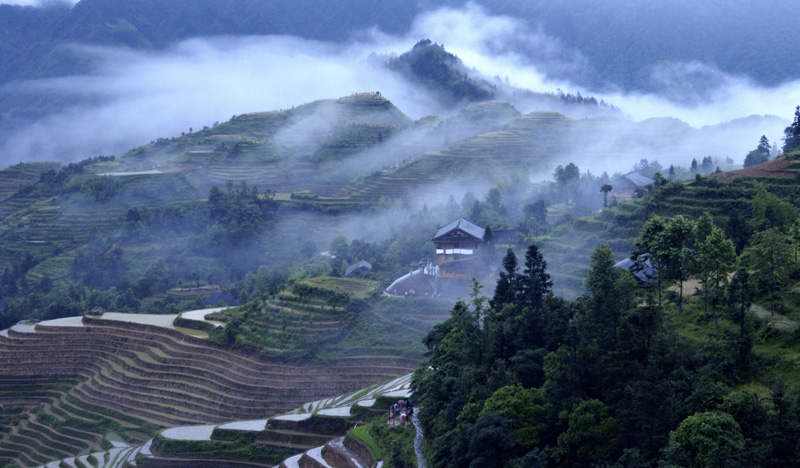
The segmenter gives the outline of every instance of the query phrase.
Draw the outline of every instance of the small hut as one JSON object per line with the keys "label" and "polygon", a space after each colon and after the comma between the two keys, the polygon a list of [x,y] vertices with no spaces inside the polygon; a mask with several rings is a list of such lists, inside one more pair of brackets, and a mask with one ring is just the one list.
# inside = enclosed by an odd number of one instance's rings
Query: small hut
{"label": "small hut", "polygon": [[364,276],[368,271],[372,269],[372,265],[366,261],[362,260],[358,262],[347,267],[345,271],[345,277],[351,278]]}
{"label": "small hut", "polygon": [[612,195],[616,197],[617,199],[626,200],[633,198],[637,188],[644,187],[653,183],[654,180],[635,171],[626,174],[611,181],[610,184],[612,187]]}

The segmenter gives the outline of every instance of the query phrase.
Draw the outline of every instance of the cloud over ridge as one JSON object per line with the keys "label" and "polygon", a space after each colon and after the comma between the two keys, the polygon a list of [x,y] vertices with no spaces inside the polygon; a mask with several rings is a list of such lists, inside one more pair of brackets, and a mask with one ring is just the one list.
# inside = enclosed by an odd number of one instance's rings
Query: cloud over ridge
{"label": "cloud over ridge", "polygon": [[[100,59],[93,74],[24,82],[18,91],[56,94],[72,98],[76,104],[15,131],[0,144],[5,163],[31,159],[73,161],[100,154],[119,154],[134,146],[227,119],[234,114],[287,108],[319,99],[336,98],[362,91],[379,91],[413,118],[440,112],[425,93],[366,59],[371,53],[400,54],[425,37],[440,43],[486,76],[505,78],[514,86],[540,92],[552,92],[557,89],[596,96],[614,104],[636,120],[669,116],[679,118],[696,127],[716,124],[755,114],[789,115],[800,100],[800,80],[769,88],[756,85],[745,76],[729,76],[703,63],[671,64],[651,71],[661,87],[660,94],[588,90],[563,80],[553,80],[547,70],[567,70],[577,75],[590,66],[584,56],[516,18],[491,14],[478,4],[468,3],[464,8],[440,8],[419,15],[406,36],[392,36],[375,29],[361,31],[345,44],[322,42],[286,36],[209,37],[189,39],[164,52],[141,52],[99,47],[73,46],[76,52]],[[702,99],[679,99],[697,88],[701,83]],[[767,136],[772,140],[780,136],[781,129],[775,126]]]}

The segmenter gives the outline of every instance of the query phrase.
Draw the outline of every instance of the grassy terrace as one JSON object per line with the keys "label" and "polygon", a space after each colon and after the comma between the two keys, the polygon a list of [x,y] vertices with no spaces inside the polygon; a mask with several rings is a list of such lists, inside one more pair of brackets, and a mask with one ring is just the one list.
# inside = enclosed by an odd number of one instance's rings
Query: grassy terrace
{"label": "grassy terrace", "polygon": [[349,278],[322,276],[303,280],[300,284],[322,291],[327,291],[338,294],[343,294],[364,299],[375,294],[378,290],[378,286],[376,282],[365,280]]}
{"label": "grassy terrace", "polygon": [[289,289],[250,304],[236,311],[223,311],[209,317],[228,323],[227,328],[215,330],[212,339],[260,349],[264,354],[323,361],[372,355],[406,357],[415,360],[422,356],[423,350],[420,340],[429,329],[449,316],[450,303],[432,299],[402,299],[381,297],[376,283],[367,280],[329,277],[324,276],[302,280]]}
{"label": "grassy terrace", "polygon": [[[44,163],[22,163],[10,166],[0,171],[0,203],[6,200],[25,186],[34,183],[38,181],[41,173],[52,169],[56,170],[62,165],[57,163],[42,162]],[[4,206],[0,205],[0,216],[5,216],[7,212]]]}

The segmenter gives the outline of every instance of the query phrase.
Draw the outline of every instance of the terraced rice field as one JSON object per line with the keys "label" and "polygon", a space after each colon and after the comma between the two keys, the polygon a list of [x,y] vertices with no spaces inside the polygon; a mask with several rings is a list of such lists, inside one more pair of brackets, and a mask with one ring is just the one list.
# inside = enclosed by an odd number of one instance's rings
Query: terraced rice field
{"label": "terraced rice field", "polygon": [[[355,425],[362,424],[377,415],[384,415],[388,405],[409,392],[410,374],[385,383],[371,386],[352,394],[345,394],[307,403],[293,412],[267,419],[239,421],[217,425],[203,425],[179,427],[163,431],[154,439],[144,463],[146,467],[204,466],[249,467],[261,466],[272,467],[281,461],[280,467],[319,466],[334,468],[355,468],[380,465],[371,452],[345,433]],[[262,451],[262,456],[252,456],[255,451]],[[198,450],[204,442],[205,451]]]}
{"label": "terraced rice field", "polygon": [[[27,185],[37,182],[39,180],[41,173],[51,170],[57,170],[62,164],[47,162],[40,163],[20,163],[0,170],[0,203],[6,200]],[[6,216],[9,211],[8,207],[0,204],[0,218]]]}
{"label": "terraced rice field", "polygon": [[[489,182],[516,172],[546,167],[556,155],[564,151],[564,143],[574,121],[556,113],[537,112],[518,117],[504,109],[499,109],[495,120],[497,129],[466,138],[435,150],[425,147],[424,139],[420,141],[422,151],[415,154],[409,154],[408,160],[398,168],[367,178],[355,186],[341,190],[333,196],[359,203],[373,203],[385,196],[392,198],[406,199],[446,179],[455,179],[462,183]],[[457,116],[454,120],[464,121],[469,116]],[[438,131],[447,134],[446,128]],[[428,135],[428,140],[433,141],[432,137]],[[414,148],[412,144],[405,148]]]}
{"label": "terraced rice field", "polygon": [[[405,356],[411,359],[419,359],[424,351],[420,340],[434,325],[446,319],[452,304],[448,302],[421,298],[417,301],[400,299],[369,298],[378,294],[372,282],[322,277],[304,281],[292,288],[239,310],[229,310],[209,317],[215,320],[229,322],[233,320],[238,331],[236,342],[264,350],[272,355],[304,359],[351,359],[377,354],[388,356]],[[353,304],[347,298],[362,298]]]}
{"label": "terraced rice field", "polygon": [[165,173],[120,177],[121,183],[120,193],[113,200],[97,201],[79,194],[63,197],[49,196],[45,193],[39,193],[31,198],[20,194],[0,202],[0,210],[4,209],[10,214],[0,220],[0,235],[13,229],[14,237],[3,239],[4,251],[0,258],[0,269],[5,268],[15,258],[26,253],[47,253],[68,252],[51,259],[30,272],[28,279],[36,281],[46,276],[56,279],[66,276],[69,272],[73,258],[71,250],[90,239],[94,232],[107,232],[119,227],[124,220],[128,210],[132,208],[158,208],[183,204],[201,198],[200,192],[191,185],[186,177],[179,173]]}
{"label": "terraced rice field", "polygon": [[338,277],[326,277],[309,278],[303,282],[317,288],[345,294],[364,293],[377,290],[377,283],[370,281]]}
{"label": "terraced rice field", "polygon": [[159,428],[191,424],[222,423],[226,421],[263,418],[288,411],[310,401],[329,395],[351,391],[412,370],[416,360],[399,357],[362,356],[316,365],[295,366],[278,360],[263,358],[225,349],[166,328],[91,318],[83,327],[38,325],[33,334],[10,329],[7,337],[0,336],[0,399],[5,407],[19,407],[24,419],[5,428],[0,443],[0,461],[9,461],[21,466],[35,466],[71,456],[88,455],[99,450],[103,439],[111,433],[124,434],[131,442],[142,441]]}

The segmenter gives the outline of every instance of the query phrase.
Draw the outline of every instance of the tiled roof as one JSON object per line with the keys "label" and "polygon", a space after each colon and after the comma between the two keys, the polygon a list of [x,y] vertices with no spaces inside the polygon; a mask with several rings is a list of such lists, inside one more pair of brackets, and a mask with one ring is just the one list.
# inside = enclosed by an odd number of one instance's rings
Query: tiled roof
{"label": "tiled roof", "polygon": [[657,282],[656,277],[657,273],[653,267],[649,259],[644,259],[643,264],[643,268],[637,272],[633,268],[635,264],[634,259],[626,258],[614,265],[614,267],[624,269],[631,271],[638,280],[643,283],[648,283],[652,284]]}
{"label": "tiled roof", "polygon": [[358,262],[347,267],[345,272],[345,276],[350,276],[353,272],[362,268],[369,270],[372,268],[372,265],[366,261],[362,260]]}
{"label": "tiled roof", "polygon": [[626,174],[621,177],[628,180],[638,187],[642,187],[653,183],[654,180],[635,171]]}
{"label": "tiled roof", "polygon": [[434,241],[447,235],[457,229],[459,229],[476,238],[482,240],[485,233],[485,229],[474,224],[462,218],[460,218],[438,229],[433,239]]}

